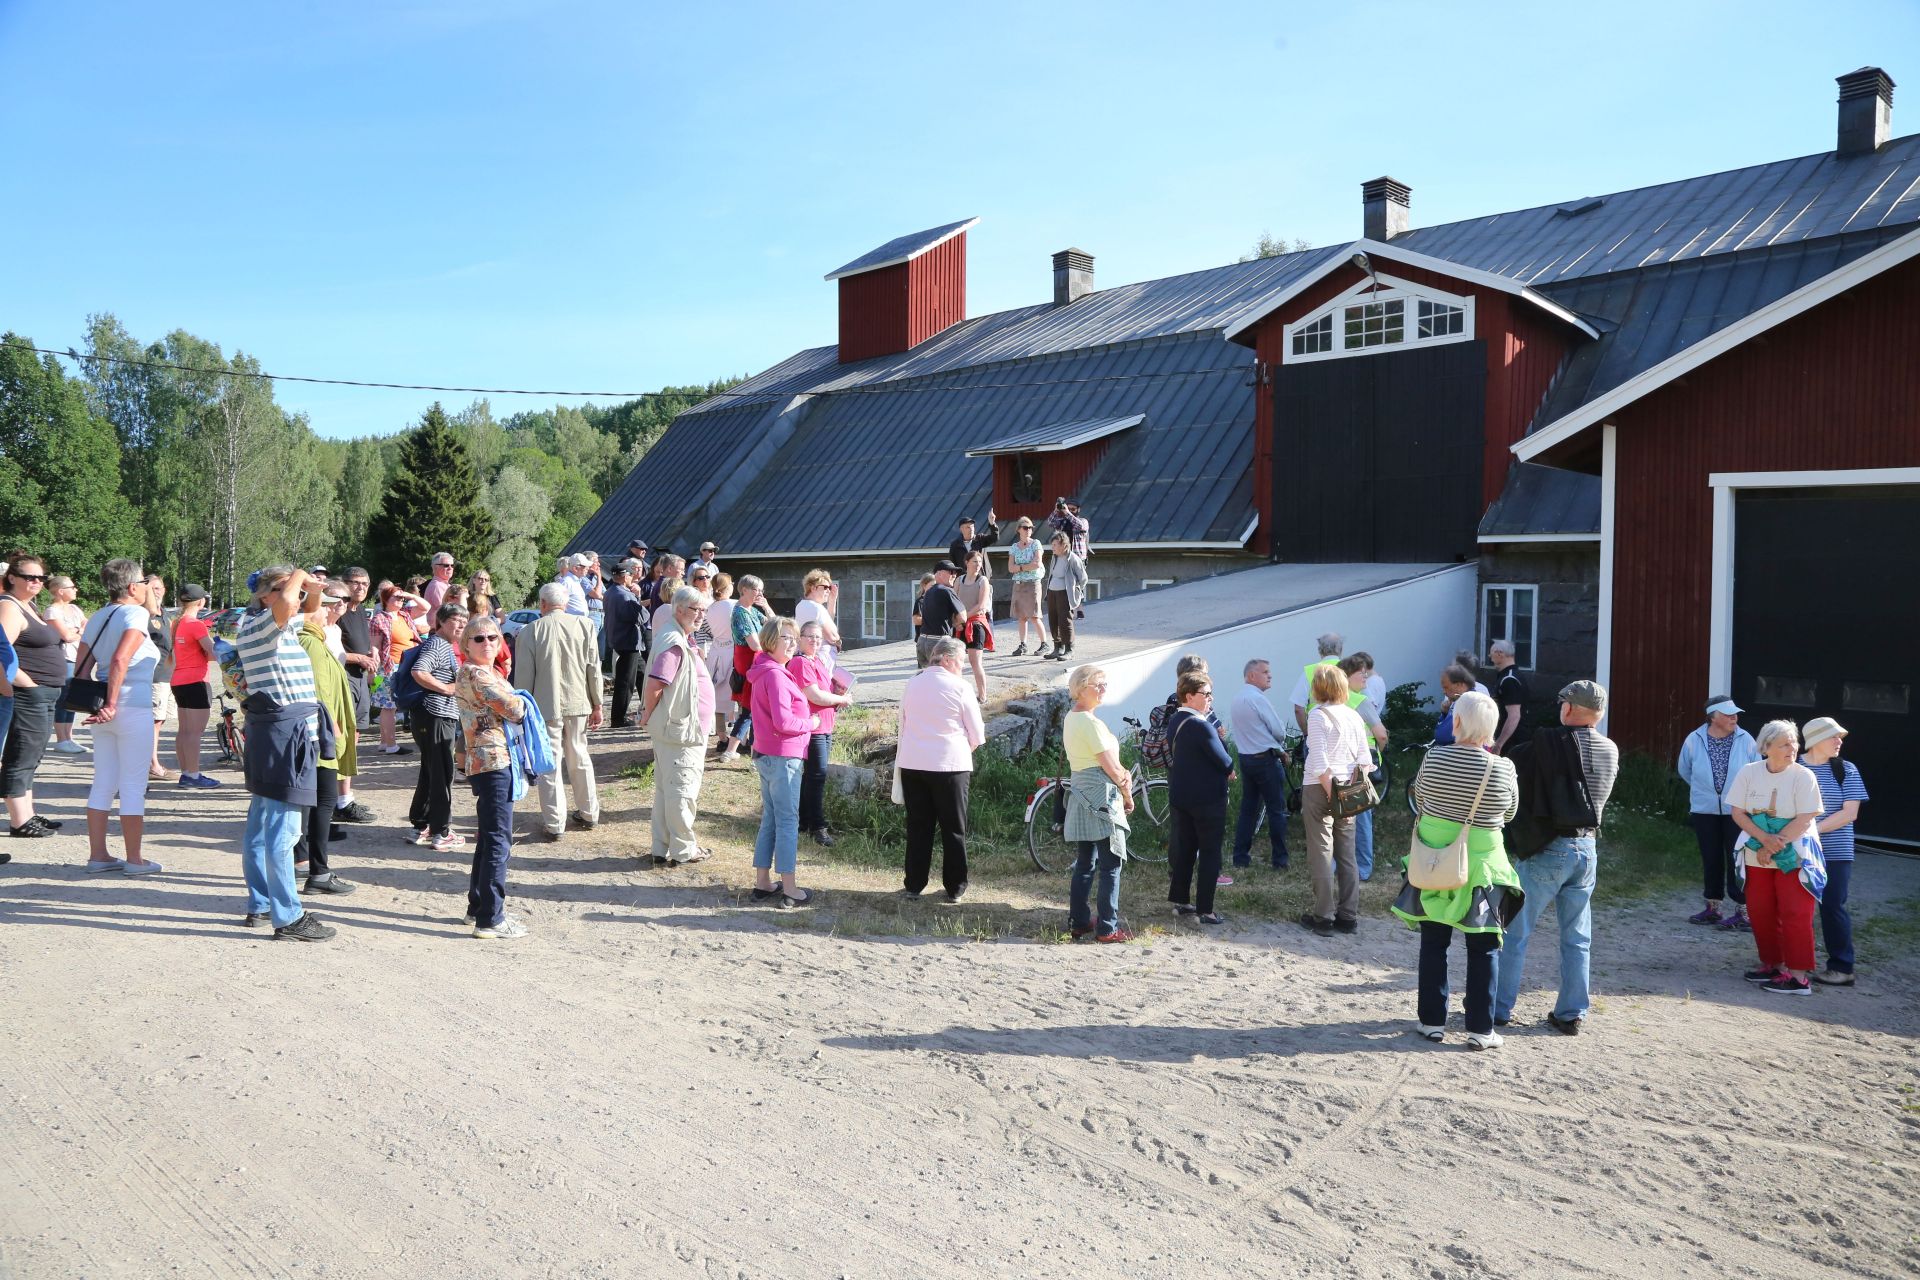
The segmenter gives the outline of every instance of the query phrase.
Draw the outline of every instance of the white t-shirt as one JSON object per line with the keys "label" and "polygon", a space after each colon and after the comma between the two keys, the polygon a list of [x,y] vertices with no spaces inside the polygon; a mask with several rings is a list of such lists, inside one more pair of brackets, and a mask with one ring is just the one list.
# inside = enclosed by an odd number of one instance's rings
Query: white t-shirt
{"label": "white t-shirt", "polygon": [[[797,625],[803,627],[810,622],[819,622],[824,628],[833,622],[833,616],[823,604],[803,597],[795,606],[794,618]],[[837,651],[823,640],[817,655],[829,675],[836,665]]]}
{"label": "white t-shirt", "polygon": [[104,607],[89,622],[82,640],[89,643],[94,660],[93,678],[106,682],[111,662],[123,635],[129,630],[136,631],[142,638],[124,675],[117,708],[151,707],[153,698],[152,688],[160,653],[150,637],[150,614],[132,603]]}
{"label": "white t-shirt", "polygon": [[[1736,774],[1725,795],[1726,803],[1752,814],[1766,814],[1778,819],[1793,819],[1805,814],[1821,815],[1825,808],[1817,779],[1810,769],[1796,763],[1777,773],[1769,771],[1766,760],[1759,760],[1746,765]],[[1763,867],[1772,865],[1765,854],[1746,849],[1747,836],[1738,840],[1748,866]]]}

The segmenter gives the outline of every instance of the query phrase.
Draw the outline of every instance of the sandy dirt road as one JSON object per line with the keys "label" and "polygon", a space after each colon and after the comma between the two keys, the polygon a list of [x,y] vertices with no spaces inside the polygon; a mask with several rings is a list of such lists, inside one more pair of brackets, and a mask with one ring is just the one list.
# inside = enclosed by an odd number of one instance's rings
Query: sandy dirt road
{"label": "sandy dirt road", "polygon": [[[1867,955],[1861,987],[1794,1001],[1741,984],[1746,942],[1674,923],[1684,904],[1659,902],[1599,920],[1591,1033],[1572,1039],[1527,1026],[1490,1054],[1412,1037],[1414,938],[1382,919],[1327,941],[1286,925],[1116,948],[834,937],[828,899],[804,928],[737,905],[744,867],[728,856],[674,875],[638,870],[630,850],[648,815],[639,787],[613,783],[601,831],[515,851],[512,904],[534,931],[519,943],[476,943],[461,930],[465,868],[397,839],[412,761],[376,761],[362,791],[388,821],[334,847],[358,894],[318,905],[342,930],[329,946],[276,943],[239,926],[238,793],[158,792],[151,815],[162,877],[84,877],[81,838],[6,842],[17,861],[0,873],[0,1277],[309,1276],[793,1277],[1050,1276],[1774,1276],[1816,1280],[1920,1274],[1920,1061],[1916,963]],[[1920,895],[1920,864],[1875,857],[1855,882],[1863,904]],[[55,757],[44,774],[45,809],[75,830],[88,763]],[[1537,1022],[1551,998],[1534,984],[1518,1013]],[[1554,949],[1536,946],[1529,969],[1549,982]]]}

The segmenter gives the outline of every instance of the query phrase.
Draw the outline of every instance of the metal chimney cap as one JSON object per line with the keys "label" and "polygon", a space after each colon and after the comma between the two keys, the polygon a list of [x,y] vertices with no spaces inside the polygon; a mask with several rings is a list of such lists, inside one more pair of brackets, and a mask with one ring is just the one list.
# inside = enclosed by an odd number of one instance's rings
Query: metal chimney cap
{"label": "metal chimney cap", "polygon": [[1891,104],[1895,83],[1882,68],[1868,66],[1835,78],[1840,89],[1838,101],[1845,101],[1857,97],[1880,96]]}

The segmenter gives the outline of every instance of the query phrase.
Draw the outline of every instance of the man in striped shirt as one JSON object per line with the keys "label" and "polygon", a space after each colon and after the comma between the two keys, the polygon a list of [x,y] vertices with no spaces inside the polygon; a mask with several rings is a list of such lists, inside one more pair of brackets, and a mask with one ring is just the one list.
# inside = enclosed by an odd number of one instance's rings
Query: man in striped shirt
{"label": "man in striped shirt", "polygon": [[[1508,1024],[1518,994],[1529,936],[1548,905],[1555,906],[1560,940],[1560,981],[1555,1006],[1548,1016],[1549,1025],[1564,1035],[1578,1035],[1590,1004],[1591,897],[1596,883],[1596,836],[1619,769],[1619,749],[1595,727],[1605,712],[1608,692],[1593,680],[1569,683],[1558,695],[1559,722],[1575,744],[1595,825],[1562,829],[1535,855],[1515,862],[1525,899],[1520,916],[1508,926],[1500,952],[1496,953],[1497,981],[1493,1012],[1496,1025]],[[1535,736],[1533,751],[1543,751],[1549,730]]]}

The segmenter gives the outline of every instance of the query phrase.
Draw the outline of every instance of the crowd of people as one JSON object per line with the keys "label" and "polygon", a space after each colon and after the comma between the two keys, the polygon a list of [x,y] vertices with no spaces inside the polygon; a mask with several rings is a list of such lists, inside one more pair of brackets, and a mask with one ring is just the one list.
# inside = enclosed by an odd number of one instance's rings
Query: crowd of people
{"label": "crowd of people", "polygon": [[[71,733],[76,718],[91,729],[87,873],[159,874],[143,836],[149,783],[217,789],[201,762],[213,684],[222,682],[244,711],[246,925],[305,942],[335,936],[301,897],[353,893],[328,856],[341,825],[375,820],[353,796],[362,733],[381,755],[418,754],[406,838],[439,853],[466,852],[452,819],[457,775],[475,796],[467,922],[476,938],[522,938],[526,925],[505,910],[515,803],[534,789],[545,840],[600,823],[590,731],[641,725],[653,746],[651,863],[683,867],[711,856],[698,842],[699,798],[707,762],[750,755],[761,795],[751,900],[791,911],[813,901],[797,881],[799,839],[830,847],[825,792],[836,714],[854,700],[852,676],[839,661],[838,585],[824,569],[805,575],[793,617],[775,613],[758,578],[723,573],[708,542],[693,562],[635,541],[610,569],[589,553],[563,557],[538,593],[538,616],[511,636],[485,573],[457,583],[454,557],[436,554],[421,579],[373,584],[366,570],[272,565],[252,575],[228,645],[207,619],[208,592],[189,583],[169,619],[164,580],[125,558],[100,570],[106,605],[87,616],[70,581],[24,550],[0,567],[0,781],[13,839],[46,838],[62,825],[36,810],[33,783],[47,750],[88,755]],[[1451,938],[1463,936],[1466,1041],[1491,1049],[1514,1014],[1527,947],[1548,905],[1558,919],[1559,985],[1548,1025],[1577,1035],[1588,1015],[1596,841],[1619,769],[1619,750],[1600,732],[1608,691],[1585,679],[1559,690],[1555,725],[1527,722],[1528,689],[1510,642],[1494,640],[1487,654],[1489,689],[1464,651],[1438,675],[1443,697],[1432,743],[1410,788],[1416,820],[1392,914],[1419,933],[1416,1027],[1430,1041],[1446,1036]],[[1272,660],[1251,657],[1223,722],[1206,661],[1189,654],[1154,725],[1168,770],[1170,903],[1176,915],[1219,926],[1214,893],[1251,860],[1263,822],[1273,869],[1290,868],[1289,824],[1298,821],[1312,893],[1300,925],[1327,938],[1359,928],[1359,887],[1377,868],[1372,828],[1379,749],[1386,745],[1385,682],[1370,657],[1329,632],[1293,683],[1291,728],[1274,704]],[[1840,753],[1848,731],[1833,718],[1772,722],[1749,736],[1730,697],[1714,696],[1677,757],[1700,850],[1705,905],[1691,923],[1752,933],[1759,963],[1744,976],[1768,992],[1796,995],[1856,981],[1848,894],[1864,779]],[[919,670],[902,693],[893,798],[905,807],[904,895],[926,892],[937,835],[946,901],[966,895],[969,792],[975,754],[984,742],[982,652],[992,650],[994,513],[982,531],[967,519],[915,605]],[[1101,717],[1107,673],[1086,663],[1069,671],[1062,743],[1069,771],[1063,833],[1074,849],[1067,925],[1074,940],[1129,941],[1118,899],[1136,797],[1117,734]],[[1022,518],[1007,549],[1022,650],[1045,588],[1053,657],[1069,658],[1084,569],[1085,522],[1063,502],[1049,563]],[[160,762],[159,727],[173,717],[176,773]],[[1237,781],[1240,813],[1229,855],[1225,822]],[[110,852],[108,818],[118,804],[122,852]],[[1828,958],[1816,963],[1816,917]],[[1297,796],[1286,777],[1300,753]]]}

